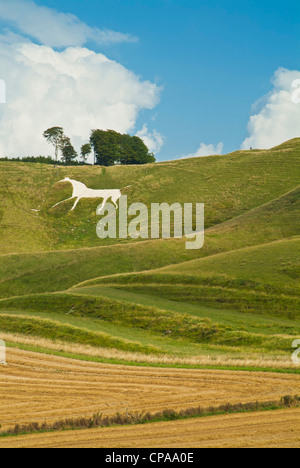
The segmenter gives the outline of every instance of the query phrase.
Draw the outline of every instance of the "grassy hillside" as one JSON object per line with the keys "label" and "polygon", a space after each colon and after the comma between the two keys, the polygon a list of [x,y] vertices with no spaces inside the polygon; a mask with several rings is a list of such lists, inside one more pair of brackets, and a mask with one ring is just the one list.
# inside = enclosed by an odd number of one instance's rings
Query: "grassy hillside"
{"label": "grassy hillside", "polygon": [[299,221],[300,189],[297,188],[279,198],[238,217],[207,230],[205,236],[205,243],[204,248],[198,251],[185,251],[185,240],[156,240],[94,248],[76,249],[68,251],[7,255],[0,257],[0,297],[6,297],[32,293],[62,291],[69,288],[78,283],[95,278],[119,273],[136,272],[154,269],[194,259],[208,256],[245,247],[284,239],[299,234]]}
{"label": "grassy hillside", "polygon": [[[283,196],[271,202],[250,211],[243,215],[206,230],[205,237],[205,246],[200,250],[195,252],[191,252],[187,255],[203,258],[210,257],[219,253],[226,252],[230,252],[252,246],[258,246],[295,237],[300,234],[300,188],[298,187]],[[175,247],[176,243],[182,247],[182,241],[169,240],[164,242],[173,253],[173,264],[181,263],[179,256],[176,255]],[[85,282],[84,286],[92,285],[98,283],[97,279]],[[264,270],[257,268],[254,273],[259,276]],[[296,263],[299,258],[291,252],[288,256],[294,258]],[[196,263],[187,263],[187,270],[189,270],[191,264],[192,268]],[[166,271],[173,270],[173,266],[169,266]],[[185,266],[179,265],[177,271]],[[145,242],[144,249],[148,245]],[[288,247],[285,252],[290,250]],[[130,245],[125,248],[131,248]]]}
{"label": "grassy hillside", "polygon": [[[24,333],[45,338],[54,338],[97,346],[112,347],[113,338],[103,333],[102,324],[106,322],[118,326],[134,329],[145,333],[140,335],[141,342],[133,343],[127,339],[127,346],[119,335],[115,340],[114,348],[130,351],[160,353],[167,349],[145,346],[144,338],[149,338],[149,333],[158,336],[164,336],[166,341],[175,341],[177,346],[176,354],[182,355],[182,347],[190,343],[198,345],[214,345],[224,352],[224,347],[231,347],[231,351],[238,350],[255,352],[276,350],[280,353],[290,349],[291,336],[279,336],[274,333],[265,334],[247,331],[242,327],[236,327],[215,322],[206,317],[177,311],[160,309],[152,306],[144,306],[125,301],[115,300],[97,296],[90,291],[90,295],[69,294],[58,294],[29,296],[1,301],[0,306],[0,325],[5,326],[7,331],[17,333]],[[78,317],[93,320],[94,326],[99,325],[95,331],[88,330],[88,326],[75,327],[68,321]]]}
{"label": "grassy hillside", "polygon": [[78,180],[95,189],[132,187],[123,192],[129,196],[129,203],[141,202],[147,205],[157,202],[204,202],[206,209],[206,228],[210,227],[231,219],[277,198],[299,186],[300,138],[285,145],[266,151],[241,151],[228,155],[167,162],[144,166],[112,167],[108,168],[94,167],[55,167],[39,164],[8,162],[0,162],[1,187],[0,192],[0,250],[1,254],[69,249],[107,245],[113,241],[100,241],[95,234],[96,223],[100,220],[96,215],[96,209],[100,200],[82,200],[75,211],[71,213],[72,200],[52,209],[54,204],[71,196],[72,190],[70,184],[57,184],[66,176]]}
{"label": "grassy hillside", "polygon": [[295,294],[299,293],[300,287],[299,281],[300,269],[300,237],[296,237],[287,240],[283,240],[259,246],[247,248],[208,257],[163,269],[161,271],[177,274],[181,274],[195,276],[213,276],[217,273],[226,281],[231,279],[244,281],[257,288],[261,286],[265,289],[267,285],[272,285],[274,288],[290,294],[295,290]]}
{"label": "grassy hillside", "polygon": [[256,247],[248,248],[208,257],[155,271],[143,273],[108,277],[85,283],[84,287],[100,284],[141,294],[153,295],[176,301],[203,305],[225,309],[236,309],[243,312],[298,318],[300,309],[299,290],[299,274],[300,238],[297,238]]}
{"label": "grassy hillside", "polygon": [[[197,363],[197,356],[229,356],[233,359],[251,355],[261,360],[261,355],[290,363],[291,343],[300,333],[299,319],[300,219],[300,138],[269,150],[241,151],[227,155],[168,162],[145,166],[117,167],[53,167],[39,164],[0,162],[1,185],[0,194],[0,331],[9,335],[15,344],[23,336],[31,337],[38,347],[39,340],[47,340],[59,350],[63,343],[139,354],[141,362],[147,356],[163,362],[163,356],[187,358],[192,357]],[[66,176],[79,180],[94,189],[131,187],[125,190],[130,202],[141,202],[149,206],[155,202],[204,202],[206,217],[205,245],[200,251],[185,250],[185,239],[133,241],[108,240],[102,241],[96,237],[96,209],[100,200],[81,200],[75,212],[70,212],[73,201],[51,208],[55,204],[71,195],[71,185],[57,183]]]}

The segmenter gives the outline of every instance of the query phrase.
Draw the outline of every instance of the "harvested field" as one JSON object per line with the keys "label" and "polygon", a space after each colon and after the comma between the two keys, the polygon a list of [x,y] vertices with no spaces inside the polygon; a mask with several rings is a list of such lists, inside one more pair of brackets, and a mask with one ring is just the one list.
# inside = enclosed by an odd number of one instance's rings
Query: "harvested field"
{"label": "harvested field", "polygon": [[283,410],[230,415],[163,423],[155,423],[146,425],[84,430],[20,436],[0,440],[0,448],[147,448],[233,448],[248,448],[252,447],[267,448],[300,448],[300,408]]}
{"label": "harvested field", "polygon": [[300,376],[293,374],[278,374],[274,373],[176,369],[121,366],[80,361],[8,348],[7,353],[8,366],[0,367],[0,422],[3,431],[17,424],[24,424],[32,422],[49,423],[70,417],[90,416],[96,413],[110,414],[140,411],[156,412],[170,408],[178,410],[200,405],[204,407],[220,405],[226,403],[244,403],[257,400],[261,402],[280,399],[283,395],[300,393]]}

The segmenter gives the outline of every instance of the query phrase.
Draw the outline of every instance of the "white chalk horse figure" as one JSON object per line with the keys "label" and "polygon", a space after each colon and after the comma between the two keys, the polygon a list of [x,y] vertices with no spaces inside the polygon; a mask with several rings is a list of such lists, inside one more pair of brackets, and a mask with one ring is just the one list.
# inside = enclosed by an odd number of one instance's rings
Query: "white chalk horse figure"
{"label": "white chalk horse figure", "polygon": [[67,199],[60,202],[53,206],[53,208],[63,203],[72,199],[77,198],[71,210],[72,211],[75,209],[79,201],[84,198],[102,198],[103,202],[100,211],[102,210],[106,203],[108,199],[111,199],[117,209],[118,207],[117,202],[120,198],[122,194],[121,195],[121,190],[117,189],[105,190],[96,190],[88,188],[82,183],[78,181],[71,179],[67,177],[59,182],[60,183],[64,182],[68,182],[72,184],[73,188],[73,193],[71,197]]}

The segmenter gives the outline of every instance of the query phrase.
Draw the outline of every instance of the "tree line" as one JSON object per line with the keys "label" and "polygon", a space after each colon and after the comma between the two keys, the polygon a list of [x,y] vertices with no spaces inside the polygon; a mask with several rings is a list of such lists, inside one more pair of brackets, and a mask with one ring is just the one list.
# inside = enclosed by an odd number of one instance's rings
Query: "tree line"
{"label": "tree line", "polygon": [[25,157],[19,158],[21,157],[15,158],[2,157],[1,156],[0,161],[27,163],[32,163],[54,165],[67,166],[72,165],[77,166],[82,165],[86,165],[87,163],[80,161],[72,160],[71,162],[67,163],[66,163],[62,161],[57,161],[53,158],[50,156],[44,157],[46,156],[38,156],[36,157],[32,156],[30,157]]}
{"label": "tree line", "polygon": [[[112,166],[116,164],[124,165],[143,164],[154,163],[156,160],[154,154],[149,152],[149,150],[143,141],[138,137],[119,133],[113,130],[92,130],[89,142],[81,146],[80,158],[83,164],[86,163],[88,156],[93,153],[94,155],[94,163],[103,166]],[[61,159],[64,164],[72,164],[79,156],[72,144],[70,138],[66,136],[62,127],[51,127],[42,134],[46,140],[54,146],[55,152],[55,161],[59,162],[59,152],[61,152]]]}

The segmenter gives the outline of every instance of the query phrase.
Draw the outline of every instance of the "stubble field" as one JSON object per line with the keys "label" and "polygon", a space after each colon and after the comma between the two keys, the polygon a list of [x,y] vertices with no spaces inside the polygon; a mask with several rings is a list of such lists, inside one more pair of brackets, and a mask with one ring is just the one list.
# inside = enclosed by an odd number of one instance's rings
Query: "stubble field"
{"label": "stubble field", "polygon": [[0,448],[121,448],[215,448],[300,448],[300,408],[296,409],[290,409],[273,412],[264,412],[211,417],[209,418],[162,423],[154,423],[149,425],[96,429],[72,431],[56,433],[27,435],[16,438],[3,439],[0,443]]}
{"label": "stubble field", "polygon": [[[98,412],[111,416],[116,413],[154,412],[170,409],[179,410],[197,406],[207,407],[230,403],[260,402],[278,400],[284,395],[300,393],[300,375],[272,373],[211,370],[135,367],[83,362],[60,357],[9,348],[7,358],[9,365],[0,368],[0,419],[3,431],[11,428],[16,424],[41,423],[45,422],[50,423],[70,417],[89,417]],[[18,438],[0,439],[0,447],[23,443],[36,446],[61,445],[103,445],[117,446],[120,442],[119,436],[124,438],[121,446],[133,446],[134,442],[142,446],[171,446],[181,441],[182,446],[188,446],[188,435],[194,427],[196,431],[194,437],[189,440],[190,446],[200,443],[208,444],[206,424],[220,437],[220,428],[229,423],[229,430],[238,431],[235,420],[245,429],[248,420],[251,427],[257,425],[267,429],[274,424],[275,437],[278,437],[278,429],[284,433],[292,428],[300,430],[299,410],[292,410],[285,412],[268,412],[262,418],[257,414],[223,416],[219,426],[219,418],[204,418],[205,420],[191,420],[134,427],[113,428],[57,433],[57,440],[53,434],[40,434]],[[280,414],[287,415],[283,426],[278,427],[278,418]],[[223,444],[229,443],[230,439],[226,429],[224,434]],[[101,437],[109,437],[113,435],[112,439],[106,441]],[[180,434],[186,433],[186,437],[180,440]],[[142,437],[135,437],[137,430]],[[160,433],[160,439],[155,441]]]}

